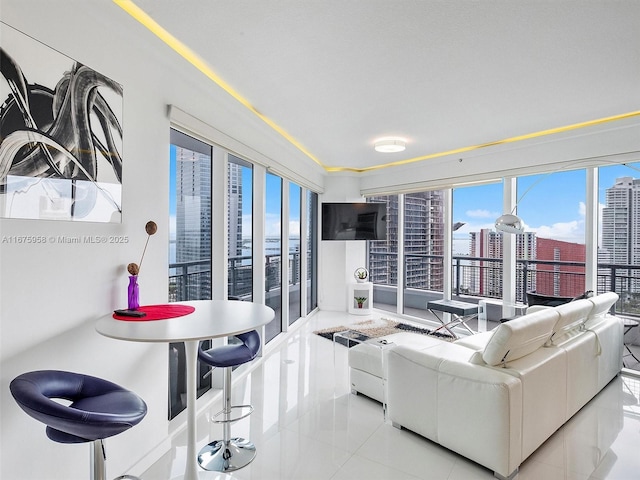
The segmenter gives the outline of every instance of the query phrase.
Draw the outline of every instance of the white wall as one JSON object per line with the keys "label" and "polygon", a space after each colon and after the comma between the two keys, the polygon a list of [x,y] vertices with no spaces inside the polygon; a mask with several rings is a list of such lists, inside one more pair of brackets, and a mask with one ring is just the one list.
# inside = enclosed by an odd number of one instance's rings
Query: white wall
{"label": "white wall", "polygon": [[[320,310],[347,311],[347,283],[354,281],[353,273],[359,267],[366,266],[366,241],[319,241],[319,253],[320,257],[318,277],[319,288],[318,293],[318,302]],[[319,203],[326,202],[357,202],[365,200],[359,192],[359,178],[352,176],[330,176],[325,181],[325,190],[319,199]]]}
{"label": "white wall", "polygon": [[[244,110],[235,111],[235,102],[149,34],[149,42],[134,41],[130,33],[143,29],[110,0],[0,0],[0,20],[124,85],[124,144],[122,224],[109,224],[0,219],[0,237],[32,235],[80,237],[87,235],[128,237],[128,243],[84,244],[20,244],[0,243],[0,435],[0,478],[25,480],[58,479],[70,480],[87,478],[89,470],[89,446],[55,444],[46,438],[44,426],[22,413],[9,394],[9,381],[22,372],[39,369],[61,369],[81,372],[106,378],[138,392],[148,404],[148,415],[139,426],[107,441],[109,479],[126,472],[140,473],[139,459],[163,444],[178,425],[167,422],[167,345],[132,343],[108,339],[94,332],[95,319],[126,305],[127,263],[139,261],[146,238],[144,226],[149,219],[158,223],[158,233],[150,239],[140,276],[141,303],[167,302],[168,242],[169,127],[168,105],[174,105],[227,135],[230,143],[245,144],[262,153],[260,161],[277,167],[303,165],[307,182],[321,186],[324,174],[315,164],[280,141],[275,141],[269,128]],[[6,27],[0,23],[0,41]]]}

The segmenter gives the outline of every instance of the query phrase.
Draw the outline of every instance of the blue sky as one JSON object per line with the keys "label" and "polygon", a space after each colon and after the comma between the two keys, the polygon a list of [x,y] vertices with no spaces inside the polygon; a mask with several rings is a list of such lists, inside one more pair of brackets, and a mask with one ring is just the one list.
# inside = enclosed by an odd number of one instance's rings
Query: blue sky
{"label": "blue sky", "polygon": [[[527,231],[535,231],[539,236],[577,243],[584,243],[584,212],[586,192],[586,176],[585,169],[561,172],[523,177],[518,179],[518,214],[525,223]],[[480,186],[455,189],[453,194],[454,202],[453,222],[467,222],[455,234],[455,253],[468,253],[468,233],[483,228],[493,228],[495,220],[502,213],[502,182]],[[599,202],[603,207],[605,203],[605,191],[614,184],[616,178],[625,176],[640,177],[640,164],[631,164],[631,167],[620,165],[599,168]]]}

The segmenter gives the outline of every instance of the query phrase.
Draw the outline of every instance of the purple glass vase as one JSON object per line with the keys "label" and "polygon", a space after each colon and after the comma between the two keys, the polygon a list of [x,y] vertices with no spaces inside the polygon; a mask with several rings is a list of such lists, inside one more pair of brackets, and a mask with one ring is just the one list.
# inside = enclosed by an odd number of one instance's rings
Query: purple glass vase
{"label": "purple glass vase", "polygon": [[128,309],[133,310],[137,310],[139,307],[139,286],[137,282],[137,275],[129,275],[128,296]]}

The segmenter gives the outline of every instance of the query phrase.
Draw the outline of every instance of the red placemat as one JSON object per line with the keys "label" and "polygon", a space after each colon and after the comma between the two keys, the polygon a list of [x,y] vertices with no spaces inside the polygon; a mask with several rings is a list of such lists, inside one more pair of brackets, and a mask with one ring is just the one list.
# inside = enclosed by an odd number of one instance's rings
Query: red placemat
{"label": "red placemat", "polygon": [[129,321],[148,321],[168,319],[187,315],[193,312],[195,308],[191,306],[178,304],[165,304],[161,305],[151,305],[138,307],[138,311],[146,312],[146,316],[142,317],[134,317],[118,315],[114,313],[113,318],[118,320]]}

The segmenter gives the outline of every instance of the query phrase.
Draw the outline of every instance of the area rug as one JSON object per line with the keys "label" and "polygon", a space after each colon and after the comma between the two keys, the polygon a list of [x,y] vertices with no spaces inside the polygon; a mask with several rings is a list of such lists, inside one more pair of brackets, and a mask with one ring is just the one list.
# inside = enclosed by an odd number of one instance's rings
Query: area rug
{"label": "area rug", "polygon": [[[312,332],[326,339],[333,340],[334,333],[348,330],[359,333],[363,336],[355,339],[359,341],[363,341],[369,338],[375,338],[402,332],[410,332],[425,335],[430,335],[446,341],[451,341],[455,339],[449,335],[434,331],[426,328],[419,327],[390,319],[383,318],[378,321],[372,320],[368,320],[360,322],[347,326],[342,325]],[[344,338],[338,337],[336,342],[346,346],[351,347],[359,342],[351,342]]]}

